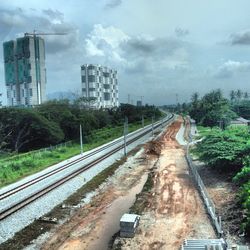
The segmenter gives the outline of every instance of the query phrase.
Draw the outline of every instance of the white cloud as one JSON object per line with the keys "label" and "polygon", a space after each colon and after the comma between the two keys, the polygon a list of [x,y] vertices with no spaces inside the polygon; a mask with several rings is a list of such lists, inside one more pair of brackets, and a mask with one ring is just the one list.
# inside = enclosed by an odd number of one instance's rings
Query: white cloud
{"label": "white cloud", "polygon": [[100,24],[96,24],[91,32],[85,40],[86,47],[85,47],[87,55],[90,56],[98,56],[107,57],[111,60],[118,61],[122,61],[124,60],[121,55],[121,50],[120,48],[121,44],[129,40],[131,38],[127,35],[121,30],[112,26],[110,26],[106,28],[104,27]]}
{"label": "white cloud", "polygon": [[243,62],[228,60],[230,61],[228,61],[224,63],[220,66],[219,67],[215,74],[216,77],[221,78],[227,78],[233,76],[238,73],[249,72],[250,72],[250,62]]}
{"label": "white cloud", "polygon": [[236,33],[232,34],[230,37],[230,41],[232,45],[250,45],[250,30],[246,30]]}
{"label": "white cloud", "polygon": [[152,36],[144,34],[137,36],[129,36],[121,30],[112,26],[106,27],[96,24],[85,40],[85,47],[86,53],[89,58],[97,57],[96,61],[112,64],[119,68],[125,68],[128,72],[142,74],[152,74],[155,72],[159,72],[163,69],[174,70],[182,68],[183,69],[188,67],[189,61],[189,55],[186,48],[183,47],[185,43],[178,39],[172,38],[156,38]]}
{"label": "white cloud", "polygon": [[13,15],[13,13],[11,13],[5,12],[1,14],[0,22],[4,25],[11,26],[15,26],[20,27],[24,26],[26,22],[25,23],[25,18],[21,15],[17,14],[17,13]]}

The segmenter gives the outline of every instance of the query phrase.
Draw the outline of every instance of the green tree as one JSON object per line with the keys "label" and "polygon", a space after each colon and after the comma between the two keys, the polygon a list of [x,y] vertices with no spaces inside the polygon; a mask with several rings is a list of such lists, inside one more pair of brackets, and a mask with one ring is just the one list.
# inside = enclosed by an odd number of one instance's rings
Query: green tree
{"label": "green tree", "polygon": [[239,103],[235,103],[232,107],[233,110],[240,116],[245,118],[246,119],[250,119],[250,101],[248,100],[244,100]]}
{"label": "green tree", "polygon": [[250,145],[248,141],[250,137],[247,129],[239,128],[232,128],[227,130],[221,131],[223,130],[212,130],[209,135],[207,135],[205,139],[198,144],[196,148],[201,160],[205,162],[207,165],[215,168],[221,170],[229,172],[241,170],[244,162],[245,156],[249,155],[250,151]]}
{"label": "green tree", "polygon": [[37,111],[43,116],[50,121],[54,122],[60,126],[60,127],[63,131],[65,138],[66,141],[78,138],[79,134],[79,121],[78,117],[80,112],[79,108],[74,106],[70,104],[69,100],[64,99],[66,100],[55,100],[49,101],[37,107]]}
{"label": "green tree", "polygon": [[235,117],[236,115],[235,113],[231,111],[228,100],[227,99],[223,97],[221,90],[217,89],[219,90],[214,90],[206,94],[199,100],[197,94],[193,94],[192,98],[191,107],[189,112],[191,117],[197,121],[199,123],[205,126],[213,127],[214,126],[218,125],[219,120],[220,121],[225,125],[229,123],[231,119]]}
{"label": "green tree", "polygon": [[6,137],[7,135],[5,148],[18,152],[21,151],[25,151],[42,147],[47,146],[58,143],[63,140],[64,136],[62,131],[59,126],[55,123],[51,122],[34,111],[26,109],[5,108],[0,110],[0,127],[2,127],[2,132]]}
{"label": "green tree", "polygon": [[232,103],[235,101],[236,97],[236,93],[233,89],[231,92],[230,90],[230,99]]}
{"label": "green tree", "polygon": [[75,100],[75,104],[79,106],[80,109],[88,109],[92,108],[95,103],[96,103],[97,99],[96,97],[81,97]]}
{"label": "green tree", "polygon": [[240,101],[243,96],[243,93],[239,88],[236,92],[237,101],[240,102]]}
{"label": "green tree", "polygon": [[198,106],[199,98],[199,94],[200,93],[196,92],[192,94],[191,98],[191,102],[194,107],[197,107]]}

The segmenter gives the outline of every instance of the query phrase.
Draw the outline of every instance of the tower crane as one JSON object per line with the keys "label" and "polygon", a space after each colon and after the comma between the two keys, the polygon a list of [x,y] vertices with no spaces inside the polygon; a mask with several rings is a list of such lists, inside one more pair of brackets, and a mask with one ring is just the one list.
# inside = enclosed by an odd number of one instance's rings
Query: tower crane
{"label": "tower crane", "polygon": [[35,29],[32,33],[27,33],[29,32],[24,33],[24,36],[33,36],[33,37],[41,35],[67,35],[67,33],[65,32],[49,32],[45,33],[41,32],[37,32]]}

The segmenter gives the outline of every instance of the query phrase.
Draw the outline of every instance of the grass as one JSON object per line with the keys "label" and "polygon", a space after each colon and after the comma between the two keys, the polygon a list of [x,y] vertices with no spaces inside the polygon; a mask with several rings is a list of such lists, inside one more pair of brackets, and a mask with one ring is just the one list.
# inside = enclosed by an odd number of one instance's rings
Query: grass
{"label": "grass", "polygon": [[201,136],[202,137],[208,135],[210,133],[211,129],[212,128],[200,126],[197,126],[197,129],[200,137]]}
{"label": "grass", "polygon": [[[216,131],[218,132],[222,130],[218,127],[217,126],[215,127],[209,128],[211,127],[206,127],[198,125],[197,128],[199,133],[199,137],[203,137],[211,134],[211,132],[216,132]],[[248,131],[248,127],[247,126],[235,125],[229,125],[231,126],[227,126],[227,128],[223,131],[230,131],[228,132],[233,131],[233,132],[236,131]]]}
{"label": "grass", "polygon": [[[14,237],[1,244],[0,245],[0,250],[11,249],[22,249],[28,245],[29,245],[32,240],[37,238],[40,235],[48,231],[49,231],[55,227],[55,224],[43,222],[36,220],[35,221],[20,231],[16,233]],[[75,205],[80,203],[82,199],[87,193],[92,191],[99,187],[99,185],[103,183],[108,177],[113,175],[116,170],[126,161],[126,156],[117,161],[107,168],[105,169],[84,185],[62,203],[69,205]],[[70,210],[66,209],[62,209],[60,204],[47,214],[44,216],[53,217],[60,219],[64,219],[68,216],[70,216]],[[82,216],[85,216],[88,212],[87,208],[83,212]],[[133,149],[135,153],[139,149]]]}
{"label": "grass", "polygon": [[130,213],[133,213],[141,215],[145,210],[148,207],[149,201],[151,198],[149,194],[150,194],[154,185],[153,178],[154,180],[154,175],[155,173],[151,171],[150,173],[149,171],[148,177],[143,187],[142,191],[138,194],[136,196],[136,200],[135,202],[130,209]]}
{"label": "grass", "polygon": [[[0,187],[10,184],[26,176],[33,174],[46,168],[52,165],[62,161],[76,155],[80,153],[80,146],[78,143],[74,143],[71,145],[66,147],[62,147],[55,149],[44,151],[31,151],[31,152],[6,156],[1,157],[0,162]],[[97,130],[93,131],[91,135],[87,136],[86,139],[89,143],[84,143],[84,151],[87,151],[102,145],[115,139],[123,135],[123,126],[117,126],[115,127],[107,127]],[[129,124],[129,132],[131,132],[141,128],[141,122],[136,122],[138,123]],[[145,120],[145,125],[150,124],[150,120]]]}

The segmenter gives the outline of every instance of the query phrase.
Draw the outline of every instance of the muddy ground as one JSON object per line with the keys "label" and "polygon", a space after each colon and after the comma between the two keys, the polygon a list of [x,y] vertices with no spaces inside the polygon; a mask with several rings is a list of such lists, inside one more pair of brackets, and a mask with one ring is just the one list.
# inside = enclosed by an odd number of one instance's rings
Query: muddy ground
{"label": "muddy ground", "polygon": [[38,248],[51,250],[52,249],[99,249],[107,249],[109,241],[113,234],[119,230],[119,221],[122,214],[129,211],[129,209],[134,203],[136,194],[140,192],[147,178],[147,173],[150,167],[154,164],[157,159],[154,155],[145,155],[143,147],[137,154],[128,158],[125,164],[121,165],[114,175],[107,180],[97,191],[97,194],[92,199],[90,203],[77,210],[71,218],[67,222],[62,225],[58,226],[46,240],[46,242],[41,244]]}
{"label": "muddy ground", "polygon": [[[185,157],[185,146],[181,146],[176,140],[176,135],[184,121],[179,118],[169,126],[157,140],[142,146],[140,150],[129,157],[119,167],[96,191],[94,196],[90,202],[73,211],[64,223],[52,228],[49,233],[36,240],[30,249],[75,249],[87,249],[92,250],[108,249],[156,249],[177,250],[185,238],[216,238],[215,233],[188,170],[188,166]],[[235,189],[229,183],[229,179],[210,173],[209,170],[198,164],[198,168],[211,196],[214,200],[219,213],[223,213],[226,207],[228,212],[224,216],[223,224],[230,239],[235,240],[238,232],[234,225],[241,215],[239,211],[235,212]],[[128,239],[119,238],[119,220],[123,213],[130,211],[141,215],[140,225],[134,238]],[[183,134],[187,138],[187,129]]]}
{"label": "muddy ground", "polygon": [[141,213],[141,219],[139,228],[134,238],[130,239],[123,239],[117,238],[112,249],[158,249],[175,250],[179,249],[184,239],[189,238],[214,238],[215,234],[203,206],[202,202],[189,174],[187,163],[185,159],[185,149],[177,143],[175,137],[181,125],[182,120],[178,120],[171,125],[166,131],[164,135],[159,141],[161,145],[161,154],[159,155],[157,163],[153,170],[153,174],[149,175],[149,178],[152,178],[152,187],[147,191],[142,192],[138,197],[137,201],[132,209],[137,212]]}
{"label": "muddy ground", "polygon": [[40,249],[88,249],[93,250],[98,249],[107,249],[109,240],[119,229],[119,219],[124,212],[128,212],[130,207],[134,204],[136,194],[139,194],[144,185],[142,195],[137,195],[137,200],[132,210],[141,213],[141,218],[140,225],[135,237],[131,239],[124,239],[116,238],[113,247],[109,247],[115,249],[157,249],[178,250],[185,238],[214,238],[215,234],[203,206],[202,202],[189,174],[187,164],[185,158],[185,151],[184,147],[179,145],[175,138],[180,128],[183,121],[180,119],[171,124],[164,132],[162,136],[156,141],[146,144],[143,149],[132,157],[130,157],[102,187],[98,189],[97,195],[93,197],[91,202],[76,211],[66,223],[57,227],[47,239],[45,243],[38,245]]}
{"label": "muddy ground", "polygon": [[89,204],[81,208],[71,217],[69,221],[58,227],[40,248],[45,249],[106,249],[107,236],[111,237],[115,232],[119,230],[119,220],[122,213],[127,211],[123,207],[130,203],[133,205],[136,193],[139,193],[146,179],[144,174],[149,172],[149,186],[147,194],[142,201],[144,207],[141,211],[141,222],[136,236],[132,239],[120,240],[117,238],[113,247],[115,250],[119,245],[119,249],[178,249],[185,238],[203,238],[215,238],[214,232],[203,206],[198,193],[193,185],[185,158],[185,153],[184,148],[177,143],[175,138],[176,134],[180,128],[182,120],[177,120],[166,129],[162,137],[155,142],[145,145],[144,149],[131,158],[124,164],[117,171],[102,188]]}
{"label": "muddy ground", "polygon": [[[161,137],[154,141],[142,146],[140,150],[136,149],[127,159],[119,162],[103,176],[99,176],[87,189],[81,190],[69,199],[66,203],[75,204],[82,199],[83,194],[96,188],[97,183],[102,183],[95,191],[95,195],[89,203],[65,214],[60,207],[51,212],[51,216],[63,217],[64,223],[52,227],[36,222],[7,244],[5,249],[21,249],[20,245],[25,246],[29,240],[39,235],[44,230],[50,232],[37,239],[28,249],[88,249],[92,250],[99,249],[158,249],[177,250],[185,238],[212,238],[216,237],[199,195],[192,181],[185,158],[185,148],[176,142],[176,135],[180,128],[183,121],[179,118],[166,129]],[[235,203],[236,193],[236,187],[232,186],[230,179],[216,174],[203,166],[199,163],[195,162],[212,198],[217,206],[218,212],[222,215],[225,232],[230,240],[239,242],[239,227],[235,226],[243,215]],[[140,225],[134,239],[119,239],[119,219],[124,212],[128,212],[130,207],[130,211],[141,215]],[[183,133],[186,139],[188,129]],[[113,235],[113,240],[110,240]]]}

